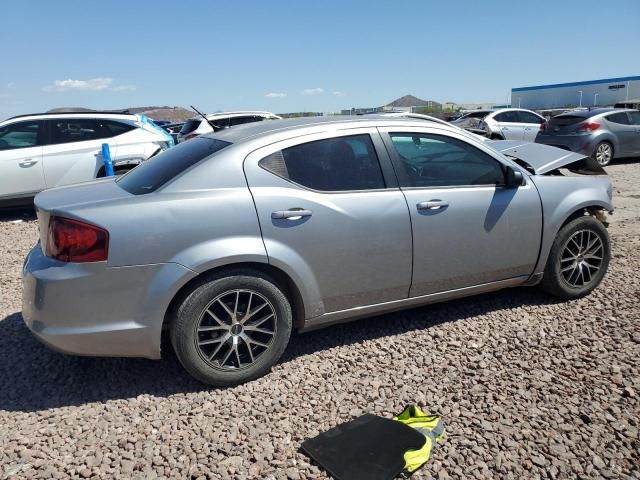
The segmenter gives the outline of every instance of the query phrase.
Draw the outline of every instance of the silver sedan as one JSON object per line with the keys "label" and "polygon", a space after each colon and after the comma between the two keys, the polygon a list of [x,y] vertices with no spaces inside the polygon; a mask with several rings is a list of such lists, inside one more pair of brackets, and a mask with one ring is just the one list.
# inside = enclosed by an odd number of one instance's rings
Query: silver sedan
{"label": "silver sedan", "polygon": [[122,177],[44,191],[35,200],[40,228],[40,242],[30,252],[24,266],[23,319],[36,336],[54,349],[78,355],[160,357],[161,331],[167,330],[180,363],[196,378],[212,385],[232,385],[264,375],[283,353],[292,332],[509,287],[540,284],[544,290],[565,300],[586,295],[602,281],[611,255],[605,213],[612,210],[610,180],[601,168],[582,155],[523,141],[489,141],[440,122],[372,116],[285,120],[251,124],[200,137],[170,149]]}

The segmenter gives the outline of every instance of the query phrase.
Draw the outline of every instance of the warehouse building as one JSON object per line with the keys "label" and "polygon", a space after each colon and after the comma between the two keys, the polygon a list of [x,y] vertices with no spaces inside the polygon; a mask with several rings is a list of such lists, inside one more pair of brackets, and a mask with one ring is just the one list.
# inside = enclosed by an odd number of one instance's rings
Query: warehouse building
{"label": "warehouse building", "polygon": [[513,88],[511,92],[511,103],[512,107],[535,109],[545,109],[575,107],[610,106],[633,99],[640,98],[640,76],[623,77],[568,83]]}

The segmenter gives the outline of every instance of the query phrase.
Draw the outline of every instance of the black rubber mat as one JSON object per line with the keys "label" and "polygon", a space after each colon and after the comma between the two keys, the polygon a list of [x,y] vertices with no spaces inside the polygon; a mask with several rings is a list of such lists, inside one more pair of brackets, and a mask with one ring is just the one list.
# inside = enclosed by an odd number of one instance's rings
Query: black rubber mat
{"label": "black rubber mat", "polygon": [[302,443],[302,450],[338,480],[392,480],[404,469],[404,453],[408,450],[421,448],[427,440],[419,432],[399,422],[369,414],[365,414],[357,419],[347,422]]}

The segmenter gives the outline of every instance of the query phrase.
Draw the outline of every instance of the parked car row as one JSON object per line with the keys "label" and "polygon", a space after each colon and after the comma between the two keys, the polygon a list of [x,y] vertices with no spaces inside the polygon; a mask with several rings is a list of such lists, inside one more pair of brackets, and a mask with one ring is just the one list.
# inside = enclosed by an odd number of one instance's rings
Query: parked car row
{"label": "parked car row", "polygon": [[450,123],[475,133],[484,135],[491,139],[520,140],[541,143],[576,152],[592,157],[602,166],[606,166],[615,158],[640,156],[640,114],[639,110],[602,108],[596,109],[579,109],[558,115],[548,120],[535,112],[523,109],[506,108],[479,110],[466,113]]}

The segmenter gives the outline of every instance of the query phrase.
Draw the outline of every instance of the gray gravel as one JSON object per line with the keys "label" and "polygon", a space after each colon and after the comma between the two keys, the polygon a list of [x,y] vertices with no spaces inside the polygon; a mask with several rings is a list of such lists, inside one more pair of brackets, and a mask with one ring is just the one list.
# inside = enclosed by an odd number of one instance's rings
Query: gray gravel
{"label": "gray gravel", "polygon": [[613,259],[604,284],[587,298],[562,304],[534,289],[515,289],[370,319],[294,337],[282,360],[267,377],[226,391],[205,388],[185,375],[167,346],[163,360],[75,358],[52,352],[34,340],[20,321],[21,262],[37,236],[35,220],[22,212],[0,215],[0,478],[273,478],[279,479],[326,478],[326,474],[298,451],[301,441],[367,411],[389,417],[411,402],[443,415],[449,435],[428,464],[413,478],[640,478],[640,307],[640,164],[636,161],[611,165],[619,211],[612,219]]}

